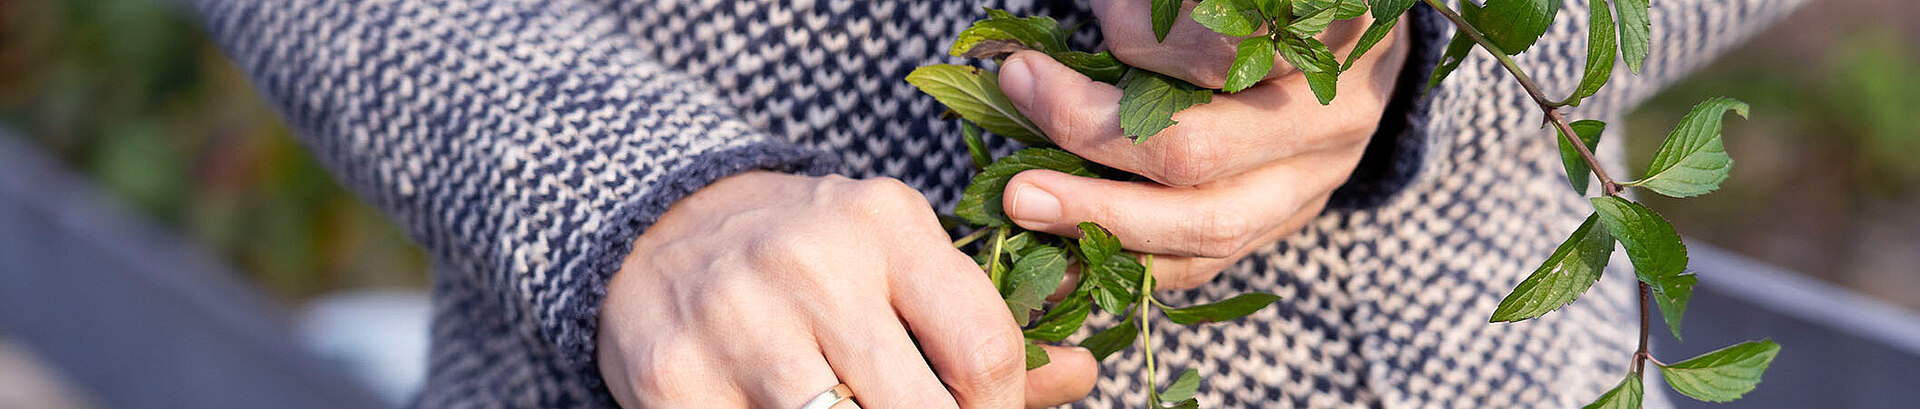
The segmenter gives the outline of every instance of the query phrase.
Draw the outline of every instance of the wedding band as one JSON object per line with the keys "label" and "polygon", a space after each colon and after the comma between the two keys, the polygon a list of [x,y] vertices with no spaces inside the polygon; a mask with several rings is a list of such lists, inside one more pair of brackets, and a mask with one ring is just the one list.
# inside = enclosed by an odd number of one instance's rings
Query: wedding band
{"label": "wedding band", "polygon": [[853,398],[854,396],[850,388],[844,383],[840,383],[825,391],[817,395],[799,408],[802,409],[828,409],[839,403]]}

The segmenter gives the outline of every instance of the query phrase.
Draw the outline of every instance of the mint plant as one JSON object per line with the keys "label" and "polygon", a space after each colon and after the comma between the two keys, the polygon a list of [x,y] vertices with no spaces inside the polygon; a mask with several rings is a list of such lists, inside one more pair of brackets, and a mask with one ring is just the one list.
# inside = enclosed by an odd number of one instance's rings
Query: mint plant
{"label": "mint plant", "polygon": [[[1427,85],[1439,85],[1476,46],[1486,51],[1523,87],[1559,136],[1559,151],[1573,190],[1585,196],[1596,179],[1599,194],[1589,199],[1595,211],[1498,305],[1489,322],[1516,322],[1540,317],[1572,302],[1599,280],[1616,245],[1625,249],[1638,279],[1641,342],[1622,381],[1586,408],[1639,408],[1648,361],[1655,364],[1674,391],[1702,401],[1721,402],[1737,399],[1754,388],[1780,348],[1770,340],[1744,342],[1669,365],[1654,358],[1648,348],[1652,303],[1677,341],[1681,338],[1680,323],[1698,278],[1686,272],[1688,257],[1684,242],[1666,219],[1623,195],[1631,187],[1681,199],[1713,192],[1728,177],[1732,163],[1721,140],[1722,117],[1729,112],[1747,116],[1748,105],[1728,98],[1712,98],[1693,108],[1662,144],[1641,179],[1621,183],[1592,154],[1607,124],[1596,120],[1570,120],[1561,108],[1577,105],[1606,85],[1618,60],[1638,74],[1650,48],[1649,5],[1646,0],[1594,0],[1590,14],[1589,49],[1582,80],[1565,99],[1550,99],[1513,59],[1543,37],[1561,8],[1561,0],[1457,0],[1457,12],[1444,0],[1420,0],[1444,16],[1457,29]],[[1137,258],[1122,251],[1118,239],[1096,223],[1080,223],[1080,238],[1026,231],[1011,223],[1001,207],[1001,196],[1011,176],[1026,170],[1048,169],[1081,176],[1125,180],[1138,178],[1060,150],[1000,92],[995,73],[964,65],[929,65],[911,72],[906,80],[937,99],[961,120],[962,137],[979,172],[964,191],[953,214],[977,230],[955,242],[956,247],[973,246],[975,260],[1000,290],[1013,316],[1026,330],[1029,370],[1048,363],[1038,343],[1061,342],[1080,329],[1094,309],[1121,317],[1120,323],[1080,340],[1099,360],[1139,342],[1145,352],[1146,380],[1157,380],[1150,327],[1155,310],[1176,324],[1191,325],[1229,320],[1252,314],[1278,300],[1278,296],[1252,292],[1204,305],[1174,308],[1153,298],[1152,255]],[[1239,92],[1265,79],[1277,57],[1298,69],[1323,105],[1336,98],[1338,76],[1386,36],[1417,0],[1202,0],[1190,12],[1192,20],[1222,35],[1241,38],[1222,90],[1205,89],[1179,79],[1125,65],[1107,52],[1089,53],[1068,48],[1069,31],[1048,17],[1018,17],[996,9],[960,33],[949,53],[956,56],[998,60],[1020,50],[1040,51],[1094,80],[1113,84],[1122,90],[1119,113],[1123,133],[1137,143],[1175,124],[1174,113],[1209,101],[1216,92]],[[1343,63],[1316,37],[1333,22],[1371,14],[1373,20]],[[1164,389],[1146,389],[1147,404],[1157,408],[1197,408],[1198,372],[1189,368]],[[1163,42],[1179,15],[1184,0],[1149,0],[1155,37]],[[1029,147],[997,159],[987,149],[981,131],[1017,140]],[[1046,297],[1064,284],[1072,287],[1068,296],[1049,305]],[[1078,279],[1065,282],[1071,265],[1079,265]]]}

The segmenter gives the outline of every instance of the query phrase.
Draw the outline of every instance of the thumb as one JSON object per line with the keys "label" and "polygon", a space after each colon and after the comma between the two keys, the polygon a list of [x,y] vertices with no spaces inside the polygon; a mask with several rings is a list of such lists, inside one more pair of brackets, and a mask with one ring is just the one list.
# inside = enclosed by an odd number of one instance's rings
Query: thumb
{"label": "thumb", "polygon": [[1026,408],[1043,408],[1063,405],[1083,399],[1093,388],[1098,376],[1098,363],[1087,349],[1079,347],[1049,346],[1042,346],[1048,355],[1051,362],[1029,372],[1026,377]]}

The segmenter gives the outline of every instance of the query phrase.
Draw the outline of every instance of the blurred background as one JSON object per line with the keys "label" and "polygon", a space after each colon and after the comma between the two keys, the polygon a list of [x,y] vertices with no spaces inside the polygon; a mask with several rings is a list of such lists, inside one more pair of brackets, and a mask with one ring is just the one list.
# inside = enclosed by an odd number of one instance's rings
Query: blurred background
{"label": "blurred background", "polygon": [[[338,371],[350,390],[361,384],[381,403],[403,402],[424,362],[425,308],[426,258],[392,224],[336,184],[293,139],[242,76],[182,13],[160,0],[0,1],[0,148],[32,153],[0,155],[0,171],[68,173],[86,187],[57,195],[18,185],[0,192],[0,224],[15,221],[15,233],[0,232],[0,255],[27,248],[49,236],[21,226],[39,222],[46,231],[101,229],[107,237],[125,228],[162,243],[160,254],[199,254],[211,268],[192,279],[235,283],[234,296],[274,312],[233,322],[267,322],[260,338],[289,337],[317,357],[284,371]],[[1852,359],[1889,363],[1897,385],[1920,386],[1920,330],[1911,319],[1920,307],[1920,159],[1920,24],[1920,4],[1909,0],[1827,0],[1809,8],[1649,103],[1628,120],[1632,161],[1643,164],[1678,117],[1707,96],[1728,95],[1753,104],[1752,119],[1728,121],[1728,146],[1739,165],[1722,192],[1685,202],[1646,198],[1695,242],[1726,249],[1725,262],[1701,270],[1776,271],[1785,285],[1745,290],[1703,279],[1702,291],[1749,291],[1741,294],[1704,294],[1687,321],[1691,331],[1726,330],[1732,336],[1772,335],[1788,346],[1779,368],[1824,349],[1878,348],[1891,355]],[[55,356],[0,319],[0,408],[84,408],[129,406],[102,390],[120,379],[59,363],[81,358]],[[1820,317],[1750,309],[1770,297],[1802,297],[1816,308],[1868,309],[1880,314],[1839,325],[1807,324],[1785,330],[1830,334],[1793,344],[1776,317],[1812,322]],[[1850,389],[1794,389],[1778,369],[1753,397],[1727,407],[1770,407],[1820,392],[1858,394]],[[1861,398],[1836,407],[1899,407],[1913,402]],[[34,273],[9,263],[0,269],[0,283]],[[1690,353],[1716,343],[1708,336],[1672,348]],[[5,195],[40,196],[41,202],[4,204]],[[1812,356],[1805,365],[1837,365],[1848,360]],[[75,211],[99,202],[102,216]],[[62,314],[14,309],[0,315]],[[168,268],[130,260],[131,268]]]}

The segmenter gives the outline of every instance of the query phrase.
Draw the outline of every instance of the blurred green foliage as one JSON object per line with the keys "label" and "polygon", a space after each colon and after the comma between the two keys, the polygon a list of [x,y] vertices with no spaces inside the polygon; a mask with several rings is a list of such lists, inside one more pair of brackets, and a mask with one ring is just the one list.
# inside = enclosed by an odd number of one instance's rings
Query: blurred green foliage
{"label": "blurred green foliage", "polygon": [[1733,176],[1718,194],[1683,201],[1656,197],[1643,198],[1689,235],[1909,306],[1920,307],[1920,278],[1916,278],[1913,254],[1920,249],[1920,161],[1913,160],[1920,148],[1920,84],[1919,41],[1896,28],[1869,23],[1846,25],[1847,18],[1827,17],[1839,22],[1828,40],[1792,44],[1780,27],[1650,100],[1628,119],[1628,144],[1633,163],[1648,160],[1659,140],[1693,103],[1711,96],[1730,96],[1752,103],[1751,120],[1729,120],[1726,131],[1727,145],[1736,161]]}
{"label": "blurred green foliage", "polygon": [[194,23],[170,2],[150,0],[71,0],[63,1],[0,1],[0,126],[12,128],[91,177],[133,209],[223,255],[258,282],[290,301],[333,290],[358,287],[425,286],[425,257],[391,223],[342,188],[294,140],[274,112],[263,103],[244,78],[198,30]]}

